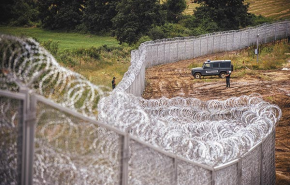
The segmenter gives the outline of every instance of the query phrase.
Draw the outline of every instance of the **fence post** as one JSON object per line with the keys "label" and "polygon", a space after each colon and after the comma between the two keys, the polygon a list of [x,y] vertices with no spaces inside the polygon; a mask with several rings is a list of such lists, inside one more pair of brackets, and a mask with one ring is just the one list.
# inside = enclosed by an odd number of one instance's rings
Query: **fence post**
{"label": "fence post", "polygon": [[[179,41],[177,41],[177,62],[179,59]],[[176,60],[173,61],[176,62]]]}
{"label": "fence post", "polygon": [[[18,178],[17,182],[22,185],[25,184],[25,162],[24,164],[25,158],[25,141],[24,122],[26,121],[24,121],[26,110],[27,99],[23,100],[22,99],[19,109],[19,118],[18,129],[17,148],[17,162]],[[20,91],[20,93],[24,93],[22,92]]]}
{"label": "fence post", "polygon": [[125,135],[123,137],[122,150],[123,148],[122,153],[122,163],[121,167],[122,165],[121,172],[121,185],[128,185],[128,175],[129,159],[129,133],[130,127],[128,127],[125,131]]}
{"label": "fence post", "polygon": [[199,44],[200,42],[200,49],[199,47],[200,51],[199,49],[199,55],[197,56],[202,56],[202,54],[201,50],[202,52],[201,48],[202,50],[201,43],[201,37],[199,37],[199,42],[200,40]]}
{"label": "fence post", "polygon": [[206,55],[208,55],[209,54],[208,49],[208,41],[209,43],[208,39],[209,41],[209,36],[207,34],[206,40],[207,44],[207,48]]}
{"label": "fence post", "polygon": [[211,172],[211,179],[212,177],[211,181],[211,185],[215,185],[216,183],[215,184],[216,175],[216,171],[215,173],[214,168]]}
{"label": "fence post", "polygon": [[288,23],[284,24],[286,25],[286,37],[288,37]]}
{"label": "fence post", "polygon": [[275,31],[274,36],[275,34],[275,42],[276,40],[276,36],[277,32],[276,27],[277,27],[277,23],[275,23]]}
{"label": "fence post", "polygon": [[31,185],[33,182],[33,168],[34,146],[35,129],[36,123],[36,97],[33,95],[30,96],[29,91],[30,90],[23,87],[20,87],[20,92],[25,94],[26,96],[23,109],[23,116],[24,114],[23,121],[23,134],[22,139],[23,137],[22,156],[22,160],[21,165],[22,163],[21,184],[24,185]]}
{"label": "fence post", "polygon": [[178,183],[178,176],[177,171],[178,173],[177,168],[178,168],[177,163],[177,158],[175,158],[177,157],[173,158],[173,165],[174,163],[173,168],[173,175],[172,173],[173,177],[173,180],[172,185],[177,185]]}
{"label": "fence post", "polygon": [[263,161],[264,157],[263,150],[263,142],[265,141],[261,142],[260,147],[261,147],[261,151],[260,155],[261,153],[260,160],[260,184],[263,185],[264,184],[263,181]]}
{"label": "fence post", "polygon": [[240,185],[242,184],[242,163],[241,159],[239,159],[237,165],[237,182],[238,180],[237,184]]}
{"label": "fence post", "polygon": [[228,49],[228,33],[224,34],[226,35],[226,48],[225,50],[227,53]]}
{"label": "fence post", "polygon": [[213,54],[215,50],[214,47],[215,35],[212,35],[213,41],[212,51],[211,54]]}

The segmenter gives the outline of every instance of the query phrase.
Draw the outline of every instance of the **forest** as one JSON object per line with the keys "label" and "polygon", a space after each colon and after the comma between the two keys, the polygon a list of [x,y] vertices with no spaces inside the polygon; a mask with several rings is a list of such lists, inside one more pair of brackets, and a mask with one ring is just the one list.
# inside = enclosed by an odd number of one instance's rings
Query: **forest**
{"label": "forest", "polygon": [[135,44],[142,41],[176,37],[193,36],[220,31],[235,30],[272,21],[271,19],[262,16],[249,13],[249,3],[244,0],[194,0],[198,5],[191,13],[183,14],[187,7],[186,0],[87,0],[2,0],[0,3],[0,12],[1,16],[0,25],[5,26],[19,26],[30,27],[35,26],[49,30],[53,30],[69,32],[88,33],[98,35],[108,35],[113,36],[121,43]]}

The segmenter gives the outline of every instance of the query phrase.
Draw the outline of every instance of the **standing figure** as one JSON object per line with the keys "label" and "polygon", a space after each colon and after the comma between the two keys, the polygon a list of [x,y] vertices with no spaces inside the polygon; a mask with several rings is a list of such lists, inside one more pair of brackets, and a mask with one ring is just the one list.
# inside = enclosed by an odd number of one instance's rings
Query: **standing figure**
{"label": "standing figure", "polygon": [[117,78],[113,77],[112,84],[112,89],[114,89],[116,85],[115,79]]}
{"label": "standing figure", "polygon": [[230,79],[231,71],[228,71],[226,75],[226,87],[228,88],[229,87],[230,89]]}

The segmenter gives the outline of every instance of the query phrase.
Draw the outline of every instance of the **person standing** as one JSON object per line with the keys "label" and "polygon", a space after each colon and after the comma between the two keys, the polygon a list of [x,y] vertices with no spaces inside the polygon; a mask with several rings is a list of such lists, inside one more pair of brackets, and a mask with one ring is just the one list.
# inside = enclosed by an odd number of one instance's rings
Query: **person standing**
{"label": "person standing", "polygon": [[228,71],[226,75],[226,87],[229,88],[230,88],[230,79],[231,71]]}
{"label": "person standing", "polygon": [[115,79],[117,78],[113,77],[112,84],[112,89],[114,89],[116,85]]}

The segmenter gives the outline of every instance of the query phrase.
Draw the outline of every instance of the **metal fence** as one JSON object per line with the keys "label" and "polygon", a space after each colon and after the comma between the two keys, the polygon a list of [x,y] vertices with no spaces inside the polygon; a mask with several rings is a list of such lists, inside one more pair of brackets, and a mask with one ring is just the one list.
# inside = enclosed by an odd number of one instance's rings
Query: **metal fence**
{"label": "metal fence", "polygon": [[1,151],[0,184],[124,184],[178,184],[182,185],[191,184],[264,184],[275,184],[275,129],[254,147],[238,159],[228,163],[213,167],[196,163],[174,154],[170,153],[146,143],[130,133],[130,127],[125,132],[86,117],[79,113],[59,105],[48,99],[30,92],[26,89],[21,88],[19,93],[0,90],[0,103],[1,109],[0,120],[1,140],[0,147]]}
{"label": "metal fence", "polygon": [[[262,120],[263,124],[259,125],[259,119],[250,113],[246,117],[257,125],[253,129],[259,128],[266,133],[254,133],[263,136],[250,138],[242,141],[246,143],[254,141],[255,146],[249,148],[245,147],[240,150],[227,150],[223,152],[230,156],[241,156],[235,160],[215,165],[206,165],[206,163],[197,163],[181,155],[182,151],[170,152],[156,144],[147,142],[132,133],[132,129],[128,127],[125,131],[96,120],[84,113],[80,113],[85,106],[80,106],[76,101],[74,107],[67,108],[56,103],[51,100],[37,94],[26,86],[20,86],[20,91],[14,92],[0,89],[0,184],[124,184],[178,184],[182,185],[191,184],[274,184],[275,180],[275,124],[276,118],[271,118],[273,112],[269,111],[267,107],[257,111],[264,114],[271,113],[269,117]],[[135,95],[140,96],[145,87],[145,68],[151,66],[180,60],[217,52],[243,48],[255,43],[258,33],[260,42],[267,42],[288,36],[290,23],[286,21],[238,31],[218,33],[192,38],[173,39],[143,43],[138,50],[132,51],[131,66],[115,90],[127,91]],[[41,55],[34,52],[36,57],[29,62],[23,58],[23,65],[30,69],[24,74],[20,70],[17,75],[30,75],[35,63],[44,66],[44,57],[39,58],[33,63],[34,59]],[[21,66],[16,56],[16,64],[13,57],[8,57],[7,67],[13,69]],[[184,111],[172,104],[173,109],[163,113],[179,113]],[[88,90],[81,89],[74,95],[68,94],[67,98],[77,97]],[[37,71],[32,74],[33,79],[26,82],[37,82],[36,78],[41,76]],[[219,118],[220,114],[217,110],[208,116]],[[55,70],[60,67],[49,62],[49,67]],[[221,105],[219,101],[214,103],[213,109]],[[53,98],[54,94],[47,90],[48,96]],[[237,110],[237,115],[244,114],[243,110]],[[85,86],[83,84],[72,86],[69,83],[69,87],[76,87]],[[55,99],[62,99],[62,92]],[[66,83],[62,81],[57,81],[56,85]],[[24,43],[22,48],[27,48],[29,44]],[[238,151],[241,155],[228,153]],[[128,102],[137,100],[129,97]],[[137,129],[144,130],[142,126],[138,125]],[[63,75],[54,75],[53,80],[58,77]],[[161,135],[155,141],[159,140],[165,135]],[[247,133],[246,137],[250,137],[252,133]],[[11,48],[11,54],[16,54]],[[165,100],[159,100],[165,105]],[[91,104],[88,109],[93,110]],[[248,132],[255,132],[250,128]],[[81,82],[86,83],[81,77]],[[71,79],[77,79],[74,75]],[[185,103],[188,100],[180,100]],[[18,55],[24,56],[22,52]],[[113,95],[112,99],[118,97]],[[46,78],[40,82],[45,82]],[[109,105],[114,108],[114,104]]]}
{"label": "metal fence", "polygon": [[139,48],[131,52],[131,65],[129,69],[122,80],[118,85],[118,89],[122,89],[137,96],[141,96],[145,88],[145,69],[152,66],[174,62],[220,52],[242,49],[256,44],[257,40],[259,44],[271,42],[279,39],[286,38],[290,35],[290,21],[285,21],[249,28],[240,30],[224,32],[220,32],[193,37],[177,38],[152,41],[142,43]]}

